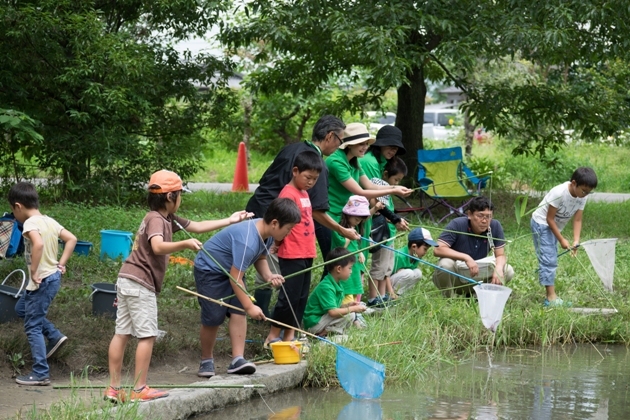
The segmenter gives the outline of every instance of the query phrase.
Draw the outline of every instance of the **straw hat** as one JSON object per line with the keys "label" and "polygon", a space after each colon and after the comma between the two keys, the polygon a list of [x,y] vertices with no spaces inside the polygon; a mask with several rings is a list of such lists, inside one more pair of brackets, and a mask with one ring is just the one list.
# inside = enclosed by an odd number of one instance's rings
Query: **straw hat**
{"label": "straw hat", "polygon": [[364,124],[360,123],[351,123],[346,126],[344,133],[343,143],[339,146],[339,149],[345,149],[349,145],[353,145],[362,143],[368,140],[368,145],[372,145],[376,141],[374,137],[370,134],[367,128]]}

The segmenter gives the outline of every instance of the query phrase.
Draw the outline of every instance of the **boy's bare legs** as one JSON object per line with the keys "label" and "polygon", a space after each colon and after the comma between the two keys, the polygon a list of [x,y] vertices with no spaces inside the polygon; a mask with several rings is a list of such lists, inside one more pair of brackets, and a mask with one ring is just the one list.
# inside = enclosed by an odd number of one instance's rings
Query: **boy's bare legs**
{"label": "boy's bare legs", "polygon": [[125,335],[115,334],[110,343],[108,354],[110,381],[110,386],[117,388],[121,386],[121,375],[124,352],[127,344],[130,338],[130,335]]}
{"label": "boy's bare legs", "polygon": [[551,285],[553,286],[545,286],[546,290],[547,300],[550,301],[554,300],[558,297],[557,296],[555,292],[555,285]]}
{"label": "boy's bare legs", "polygon": [[245,342],[247,329],[247,319],[245,315],[240,315],[232,313],[231,312],[229,321],[228,326],[232,349],[232,357],[234,358],[238,356],[244,357]]}
{"label": "boy's bare legs", "polygon": [[206,326],[202,325],[200,331],[201,351],[201,359],[204,360],[213,358],[213,351],[218,333],[219,326]]}
{"label": "boy's bare legs", "polygon": [[286,341],[294,341],[295,337],[295,330],[287,328],[284,329],[284,333],[283,340]]}
{"label": "boy's bare legs", "polygon": [[136,353],[135,366],[134,389],[140,389],[146,385],[147,381],[148,370],[149,368],[152,354],[152,350],[156,337],[139,338]]}
{"label": "boy's bare legs", "polygon": [[[265,345],[280,338],[280,334],[282,330],[281,328],[274,325],[270,326],[270,331],[265,341]],[[286,341],[290,341],[286,339],[286,330],[285,333],[284,340]]]}

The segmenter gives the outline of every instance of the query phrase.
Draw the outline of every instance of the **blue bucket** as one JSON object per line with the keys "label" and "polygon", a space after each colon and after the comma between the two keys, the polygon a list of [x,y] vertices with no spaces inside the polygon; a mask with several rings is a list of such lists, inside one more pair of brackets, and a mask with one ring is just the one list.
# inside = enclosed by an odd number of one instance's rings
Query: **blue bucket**
{"label": "blue bucket", "polygon": [[122,257],[123,261],[129,256],[133,242],[132,237],[133,233],[131,232],[115,230],[101,230],[101,246],[100,259],[103,260],[106,258],[116,259]]}
{"label": "blue bucket", "polygon": [[[77,242],[74,249],[74,253],[81,255],[88,256],[91,248],[93,247],[93,243],[86,241],[77,241]],[[62,249],[65,247],[65,242],[61,241],[61,239],[59,239],[59,243]]]}

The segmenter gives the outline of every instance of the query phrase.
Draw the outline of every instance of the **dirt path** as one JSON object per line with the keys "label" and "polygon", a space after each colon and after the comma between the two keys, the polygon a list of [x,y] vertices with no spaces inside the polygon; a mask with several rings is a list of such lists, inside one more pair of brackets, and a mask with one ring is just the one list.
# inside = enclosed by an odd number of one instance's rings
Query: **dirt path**
{"label": "dirt path", "polygon": [[[53,385],[70,385],[70,374],[56,371],[53,367],[51,378],[52,386],[22,386],[15,383],[8,369],[2,369],[0,376],[0,419],[24,418],[25,414],[32,412],[34,406],[39,409],[48,407],[52,403],[69,398],[73,391],[69,389],[53,389]],[[174,384],[181,385],[188,384],[202,380],[196,376],[198,365],[198,359],[182,358],[182,359],[150,368],[148,381],[149,385],[156,384]],[[94,397],[100,400],[104,389],[83,389],[76,392],[78,396],[86,401],[91,401]],[[94,385],[106,385],[109,377],[103,374],[90,375],[89,381]],[[216,360],[216,369],[220,372],[226,369],[229,360]],[[131,376],[127,373],[127,384],[132,382]],[[18,417],[21,412],[22,417]]]}

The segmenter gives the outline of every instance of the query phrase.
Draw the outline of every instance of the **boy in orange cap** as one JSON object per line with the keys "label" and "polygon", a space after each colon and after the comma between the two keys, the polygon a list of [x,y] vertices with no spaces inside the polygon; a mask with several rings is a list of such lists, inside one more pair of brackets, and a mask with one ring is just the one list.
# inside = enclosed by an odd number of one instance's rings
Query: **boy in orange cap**
{"label": "boy in orange cap", "polygon": [[161,290],[170,253],[187,249],[200,250],[201,242],[195,238],[172,242],[172,235],[179,230],[178,225],[193,233],[204,233],[239,222],[250,216],[246,211],[239,211],[224,219],[212,221],[193,222],[175,215],[181,204],[181,193],[184,189],[180,176],[171,171],[159,170],[151,176],[148,188],[148,203],[151,211],[145,216],[137,232],[131,253],[122,266],[118,276],[117,287],[117,317],[115,334],[109,346],[109,360],[110,384],[105,393],[105,398],[114,402],[124,402],[127,398],[121,386],[121,374],[124,352],[131,335],[138,338],[135,361],[134,387],[130,396],[131,401],[148,401],[168,396],[167,392],[150,388],[147,384],[147,375],[152,353],[152,348],[158,333],[156,296]]}

